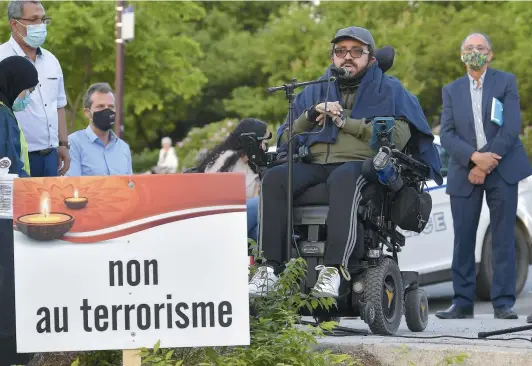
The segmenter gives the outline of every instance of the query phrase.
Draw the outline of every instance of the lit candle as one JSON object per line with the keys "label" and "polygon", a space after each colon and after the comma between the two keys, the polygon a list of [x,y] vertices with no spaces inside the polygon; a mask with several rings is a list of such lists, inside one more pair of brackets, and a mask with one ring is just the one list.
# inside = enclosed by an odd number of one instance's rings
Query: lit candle
{"label": "lit candle", "polygon": [[72,218],[70,216],[65,214],[57,213],[50,213],[50,203],[48,197],[43,197],[41,201],[41,207],[40,214],[36,214],[26,215],[18,219],[22,222],[29,224],[51,224],[65,222]]}
{"label": "lit candle", "polygon": [[88,201],[89,200],[85,197],[79,197],[78,189],[74,189],[74,193],[73,197],[69,197],[64,200],[65,205],[69,208],[72,209],[79,209],[84,208]]}
{"label": "lit candle", "polygon": [[17,218],[16,225],[18,231],[35,240],[40,241],[49,241],[59,239],[71,229],[74,223],[75,218],[69,214],[56,212],[52,212],[51,202],[48,194],[44,193],[40,202],[40,213],[28,213]]}

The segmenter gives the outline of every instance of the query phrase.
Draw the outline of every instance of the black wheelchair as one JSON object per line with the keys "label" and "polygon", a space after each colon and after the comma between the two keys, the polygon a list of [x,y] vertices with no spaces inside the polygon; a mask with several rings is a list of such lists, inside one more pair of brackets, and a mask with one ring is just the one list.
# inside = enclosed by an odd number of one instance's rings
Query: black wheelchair
{"label": "black wheelchair", "polygon": [[[335,307],[331,310],[317,309],[311,314],[318,322],[337,319],[341,317],[359,317],[366,322],[374,334],[395,335],[404,314],[409,330],[419,333],[427,328],[429,311],[426,293],[418,286],[418,273],[400,271],[397,254],[405,244],[405,237],[397,230],[400,228],[420,233],[424,230],[432,209],[431,197],[424,189],[425,183],[429,178],[429,167],[412,157],[412,143],[402,151],[395,150],[390,140],[392,118],[376,118],[372,121],[377,131],[376,141],[380,146],[378,154],[372,159],[365,160],[361,171],[366,183],[361,190],[361,199],[358,207],[357,240],[347,268],[347,275],[341,285]],[[323,183],[310,188],[293,200],[293,226],[292,257],[303,257],[308,265],[306,280],[301,284],[303,293],[309,294],[318,277],[316,266],[322,264],[327,248],[327,232],[328,196],[327,184]],[[252,162],[265,166],[275,165],[283,161],[274,153],[264,154],[259,147],[260,141],[248,135],[248,148],[246,153]]]}

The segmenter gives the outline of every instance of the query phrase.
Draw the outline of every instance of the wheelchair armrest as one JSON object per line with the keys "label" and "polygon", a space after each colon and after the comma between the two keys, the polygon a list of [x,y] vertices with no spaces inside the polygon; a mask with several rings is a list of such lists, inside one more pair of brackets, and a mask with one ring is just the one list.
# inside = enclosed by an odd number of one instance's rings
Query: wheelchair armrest
{"label": "wheelchair armrest", "polygon": [[392,152],[393,156],[401,166],[403,171],[402,175],[414,175],[418,179],[425,181],[430,179],[430,171],[429,167],[425,164],[402,152],[398,150],[394,149]]}

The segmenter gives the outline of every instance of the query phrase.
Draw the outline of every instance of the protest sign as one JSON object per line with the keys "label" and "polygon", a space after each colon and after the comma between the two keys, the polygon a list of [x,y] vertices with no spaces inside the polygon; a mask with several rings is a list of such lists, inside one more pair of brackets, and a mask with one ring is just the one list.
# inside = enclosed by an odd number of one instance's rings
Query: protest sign
{"label": "protest sign", "polygon": [[244,177],[238,173],[207,174],[149,175],[105,177],[69,177],[16,179],[14,183],[14,234],[17,346],[18,352],[44,352],[152,348],[159,339],[162,347],[228,346],[249,344],[248,264]]}

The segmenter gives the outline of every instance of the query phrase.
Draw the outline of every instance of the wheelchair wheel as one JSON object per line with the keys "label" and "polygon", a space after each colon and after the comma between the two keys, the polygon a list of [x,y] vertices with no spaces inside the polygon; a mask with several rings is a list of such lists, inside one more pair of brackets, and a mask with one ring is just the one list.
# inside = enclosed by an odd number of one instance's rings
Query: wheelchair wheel
{"label": "wheelchair wheel", "polygon": [[381,260],[377,266],[368,268],[366,276],[366,280],[364,296],[366,306],[372,309],[372,319],[368,323],[370,329],[374,334],[393,335],[399,327],[402,317],[404,298],[403,291],[404,293],[401,274],[397,264],[393,259],[386,257]]}
{"label": "wheelchair wheel", "polygon": [[409,330],[413,332],[421,332],[425,330],[428,324],[428,319],[429,311],[428,300],[425,291],[421,289],[417,288],[407,292],[405,298],[405,319]]}

